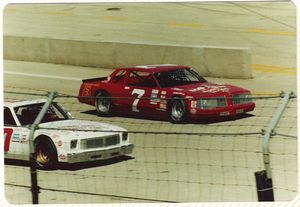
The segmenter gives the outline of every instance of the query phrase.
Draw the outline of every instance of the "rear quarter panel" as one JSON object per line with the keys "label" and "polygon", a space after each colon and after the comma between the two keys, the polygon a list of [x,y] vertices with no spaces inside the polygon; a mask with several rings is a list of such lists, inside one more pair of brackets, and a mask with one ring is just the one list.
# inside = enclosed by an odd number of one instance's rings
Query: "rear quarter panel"
{"label": "rear quarter panel", "polygon": [[110,90],[110,84],[106,82],[100,81],[96,81],[98,82],[91,82],[93,83],[87,82],[83,82],[81,85],[79,93],[79,99],[78,97],[79,102],[84,103],[91,105],[94,105],[95,101],[96,100],[92,97],[96,95],[97,91],[102,90]]}

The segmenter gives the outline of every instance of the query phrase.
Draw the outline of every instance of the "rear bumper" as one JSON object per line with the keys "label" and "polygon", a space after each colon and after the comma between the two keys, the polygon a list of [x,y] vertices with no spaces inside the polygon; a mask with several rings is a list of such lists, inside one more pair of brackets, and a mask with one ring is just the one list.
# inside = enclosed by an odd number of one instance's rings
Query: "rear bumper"
{"label": "rear bumper", "polygon": [[131,154],[133,150],[134,145],[133,144],[129,144],[123,146],[109,149],[103,150],[98,150],[85,152],[75,153],[68,153],[67,155],[67,159],[66,159],[68,163],[74,163],[91,161],[100,160],[111,159],[109,158],[117,157],[122,155]]}

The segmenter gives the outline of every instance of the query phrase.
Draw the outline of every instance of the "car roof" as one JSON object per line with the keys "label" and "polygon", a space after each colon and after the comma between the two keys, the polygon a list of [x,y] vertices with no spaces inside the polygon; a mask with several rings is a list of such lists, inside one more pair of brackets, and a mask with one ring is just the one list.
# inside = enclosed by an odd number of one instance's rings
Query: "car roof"
{"label": "car roof", "polygon": [[152,73],[157,72],[161,72],[165,71],[181,69],[185,68],[189,68],[191,67],[178,65],[172,64],[160,64],[158,65],[143,65],[133,66],[118,68],[120,70],[131,70],[129,71],[136,70],[146,72],[150,72]]}
{"label": "car roof", "polygon": [[40,103],[44,103],[48,100],[44,99],[40,99],[26,100],[22,100],[8,99],[4,99],[4,106],[9,107],[16,107],[21,106],[35,104]]}

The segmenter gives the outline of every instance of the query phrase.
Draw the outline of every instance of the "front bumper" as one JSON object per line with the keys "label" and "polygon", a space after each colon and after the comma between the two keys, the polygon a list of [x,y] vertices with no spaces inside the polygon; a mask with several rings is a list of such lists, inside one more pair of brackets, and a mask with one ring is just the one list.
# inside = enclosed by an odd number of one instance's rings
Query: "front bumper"
{"label": "front bumper", "polygon": [[197,108],[193,109],[190,109],[190,112],[191,118],[208,117],[215,117],[230,116],[234,116],[245,113],[251,111],[253,111],[255,107],[255,103],[254,102],[250,102],[252,103],[242,104],[232,105],[227,107],[208,109],[201,109]]}
{"label": "front bumper", "polygon": [[131,154],[133,150],[134,145],[133,144],[129,144],[123,146],[109,149],[103,150],[99,149],[94,151],[83,152],[75,153],[67,153],[67,159],[66,159],[68,163],[74,163],[91,161],[100,160],[111,159],[109,158],[117,157],[122,155]]}

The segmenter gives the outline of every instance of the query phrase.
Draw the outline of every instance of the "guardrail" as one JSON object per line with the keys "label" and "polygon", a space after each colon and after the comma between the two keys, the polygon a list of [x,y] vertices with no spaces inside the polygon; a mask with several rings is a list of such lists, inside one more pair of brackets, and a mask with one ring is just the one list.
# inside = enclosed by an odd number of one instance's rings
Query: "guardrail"
{"label": "guardrail", "polygon": [[10,36],[4,36],[4,58],[8,60],[13,60],[63,64],[79,66],[107,68],[114,68],[134,65],[157,64],[176,64],[180,65],[191,66],[203,76],[229,78],[252,78],[251,57],[251,52],[249,48],[235,47],[229,47],[207,46],[203,45],[195,46],[165,45],[143,44],[132,43],[110,42],[81,41],[58,39],[39,38],[33,37]]}

